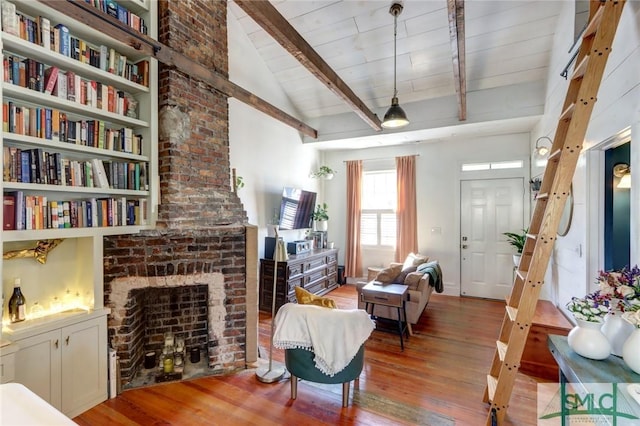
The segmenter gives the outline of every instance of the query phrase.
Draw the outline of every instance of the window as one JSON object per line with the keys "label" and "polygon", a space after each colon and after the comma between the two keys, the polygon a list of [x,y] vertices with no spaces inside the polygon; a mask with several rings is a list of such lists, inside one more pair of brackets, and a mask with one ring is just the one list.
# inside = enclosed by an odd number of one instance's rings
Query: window
{"label": "window", "polygon": [[384,170],[386,171],[364,172],[362,182],[362,202],[361,225],[361,244],[369,246],[388,246],[395,247],[396,239],[396,204],[397,200],[396,177],[396,170]]}
{"label": "window", "polygon": [[465,172],[474,171],[490,170],[509,169],[514,169],[523,168],[524,164],[522,160],[515,160],[511,161],[507,161],[486,163],[466,163],[461,165],[461,171]]}

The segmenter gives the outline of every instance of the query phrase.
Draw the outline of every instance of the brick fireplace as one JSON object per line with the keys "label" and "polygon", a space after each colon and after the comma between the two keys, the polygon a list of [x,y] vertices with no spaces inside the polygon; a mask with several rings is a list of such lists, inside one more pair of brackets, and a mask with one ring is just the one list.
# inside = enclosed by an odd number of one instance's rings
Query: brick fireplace
{"label": "brick fireplace", "polygon": [[[169,331],[192,333],[191,344],[201,344],[212,374],[243,368],[257,357],[257,267],[256,228],[246,224],[246,215],[240,200],[231,188],[228,131],[228,105],[225,97],[206,84],[180,71],[159,64],[159,90],[158,169],[160,192],[156,228],[139,234],[106,237],[104,247],[105,305],[112,310],[109,320],[109,342],[119,355],[123,385],[141,368],[145,348],[152,348],[163,326]],[[226,20],[226,1],[192,0],[188,2],[159,2],[159,40],[167,45],[224,76],[228,75]],[[175,298],[175,290],[192,300],[183,300],[188,311],[203,309],[199,315],[177,317],[182,309],[169,308],[159,326],[146,315],[160,299]],[[161,290],[155,302],[143,304],[145,289]],[[198,325],[201,315],[206,316],[206,332]],[[178,290],[195,285],[196,291]]]}

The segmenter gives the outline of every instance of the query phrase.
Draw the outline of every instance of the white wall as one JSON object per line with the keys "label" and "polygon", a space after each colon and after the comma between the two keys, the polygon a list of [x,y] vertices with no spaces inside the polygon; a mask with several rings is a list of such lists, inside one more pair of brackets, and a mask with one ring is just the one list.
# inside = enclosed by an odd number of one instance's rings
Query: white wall
{"label": "white wall", "polygon": [[[459,294],[459,178],[457,166],[462,162],[508,159],[529,156],[539,135],[553,137],[568,84],[559,74],[570,58],[567,51],[573,42],[573,2],[566,2],[559,21],[547,88],[545,112],[538,126],[531,133],[460,140],[451,139],[389,148],[378,148],[317,153],[312,146],[303,144],[301,135],[291,128],[230,98],[230,163],[245,180],[246,186],[238,192],[251,222],[259,227],[260,257],[263,253],[263,239],[268,221],[280,202],[282,186],[295,186],[320,192],[320,200],[329,203],[329,238],[341,249],[339,263],[343,264],[345,185],[344,160],[392,157],[417,153],[419,228],[419,249],[442,262],[447,294]],[[640,171],[640,148],[637,140],[640,133],[640,83],[637,71],[640,67],[640,1],[626,4],[587,135],[587,148],[631,126],[632,137],[631,166]],[[589,264],[590,253],[586,253],[588,233],[592,219],[588,213],[592,206],[588,196],[590,172],[583,157],[574,176],[575,210],[572,227],[567,236],[558,239],[542,296],[563,305],[571,295],[583,295],[588,289],[592,276],[601,265]],[[230,79],[245,88],[293,115],[296,113],[230,13],[229,20]],[[631,206],[631,263],[640,263],[640,173],[632,173]],[[321,164],[326,164],[339,171],[332,181],[319,181],[308,177],[309,172]],[[286,240],[299,239],[301,234],[285,235]],[[440,228],[440,234],[430,232],[432,228]],[[531,175],[536,176],[541,170],[532,169]]]}
{"label": "white wall", "polygon": [[[327,201],[333,212],[329,225],[329,238],[335,241],[337,246],[341,248],[345,246],[346,217],[344,208],[346,200],[345,160],[367,160],[416,154],[420,156],[416,159],[418,222],[418,244],[420,252],[440,261],[443,272],[446,294],[460,295],[460,256],[459,191],[460,165],[465,162],[495,161],[528,158],[529,152],[529,133],[496,136],[413,144],[395,147],[355,150],[333,151],[325,153],[326,163],[339,171],[338,175],[326,184],[325,190]],[[373,262],[362,266],[375,266],[381,262],[369,259]],[[393,253],[390,252],[384,264],[393,260]],[[524,169],[523,176],[528,178],[528,170]],[[340,257],[342,263],[344,253],[341,250]]]}
{"label": "white wall", "polygon": [[[572,224],[567,236],[558,238],[555,246],[546,281],[547,290],[558,305],[563,307],[572,296],[580,296],[595,290],[593,283],[598,270],[603,267],[601,255],[588,251],[601,250],[602,246],[590,248],[589,240],[598,240],[598,236],[592,233],[599,233],[597,212],[602,210],[597,197],[599,180],[594,178],[602,164],[587,160],[589,149],[610,138],[627,128],[631,127],[631,163],[640,171],[640,147],[638,142],[640,133],[640,80],[638,72],[640,68],[640,2],[626,2],[607,64],[585,140],[583,152],[579,161],[573,181],[574,199],[574,212]],[[573,42],[573,20],[574,2],[566,2],[559,20],[550,70],[546,112],[538,127],[532,133],[531,150],[539,136],[545,135],[553,138],[561,108],[564,101],[568,84],[559,74],[571,56],[566,52]],[[631,206],[631,264],[640,263],[640,173],[632,173]]]}
{"label": "white wall", "polygon": [[[238,193],[248,217],[250,223],[258,226],[259,257],[264,256],[264,238],[267,234],[267,227],[275,209],[279,210],[283,186],[291,186],[318,192],[319,180],[309,178],[310,172],[318,166],[318,154],[315,148],[302,144],[301,134],[294,129],[230,97],[229,102],[229,144],[231,168],[235,168],[237,175],[242,176],[246,185]],[[267,67],[260,58],[248,39],[239,26],[232,13],[228,12],[229,62],[229,79],[235,83],[295,117],[295,112]],[[281,235],[288,241],[303,238],[300,231],[284,231]]]}

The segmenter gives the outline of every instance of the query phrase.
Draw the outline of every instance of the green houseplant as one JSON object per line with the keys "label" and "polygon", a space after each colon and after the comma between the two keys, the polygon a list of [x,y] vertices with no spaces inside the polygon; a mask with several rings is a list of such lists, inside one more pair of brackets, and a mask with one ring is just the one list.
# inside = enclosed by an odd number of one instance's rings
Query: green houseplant
{"label": "green houseplant", "polygon": [[529,229],[522,229],[521,233],[506,232],[502,234],[507,237],[509,244],[516,248],[518,254],[522,254],[523,249],[526,242],[526,235]]}
{"label": "green houseplant", "polygon": [[329,180],[333,178],[333,177],[337,172],[328,166],[324,165],[323,165],[319,167],[319,169],[311,174],[311,177],[316,178],[323,178]]}
{"label": "green houseplant", "polygon": [[315,210],[312,215],[312,219],[314,220],[315,224],[315,229],[318,231],[326,231],[328,227],[328,220],[329,220],[327,204],[323,203],[317,205]]}
{"label": "green houseplant", "polygon": [[327,203],[317,204],[315,211],[313,213],[312,217],[314,221],[327,221],[329,220]]}
{"label": "green houseplant", "polygon": [[529,229],[522,229],[522,233],[507,232],[503,233],[507,238],[509,244],[516,248],[517,254],[513,255],[513,261],[515,266],[518,266],[520,261],[521,255],[523,251],[526,240],[526,235]]}

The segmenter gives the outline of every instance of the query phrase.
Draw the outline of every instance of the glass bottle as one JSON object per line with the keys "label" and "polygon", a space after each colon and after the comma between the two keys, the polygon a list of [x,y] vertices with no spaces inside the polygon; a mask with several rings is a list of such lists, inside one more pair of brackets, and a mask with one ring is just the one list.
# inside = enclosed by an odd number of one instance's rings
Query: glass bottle
{"label": "glass bottle", "polygon": [[12,323],[24,321],[26,317],[26,300],[23,295],[20,288],[21,282],[20,278],[15,278],[13,293],[9,301],[8,305],[9,309],[9,318]]}

